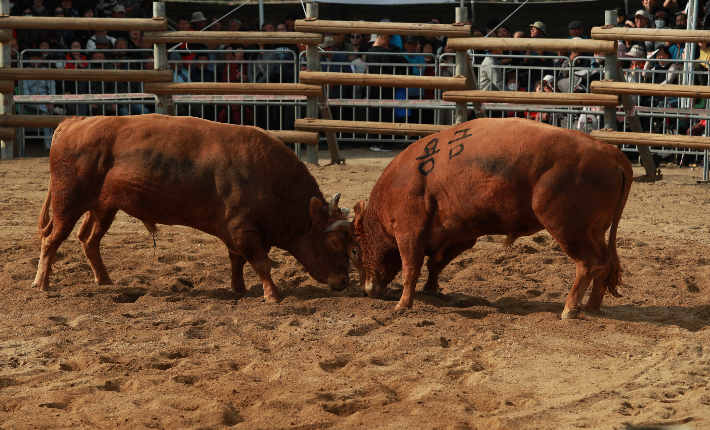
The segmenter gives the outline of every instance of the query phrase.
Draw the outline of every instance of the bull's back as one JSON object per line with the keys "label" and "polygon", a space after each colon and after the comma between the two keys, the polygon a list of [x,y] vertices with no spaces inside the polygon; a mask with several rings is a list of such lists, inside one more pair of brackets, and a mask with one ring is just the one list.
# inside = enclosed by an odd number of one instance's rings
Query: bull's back
{"label": "bull's back", "polygon": [[411,208],[421,204],[423,212],[431,214],[436,210],[453,215],[458,222],[495,224],[512,217],[522,216],[530,221],[539,217],[540,207],[557,201],[561,204],[577,204],[576,200],[587,191],[590,201],[596,199],[600,205],[606,206],[607,196],[595,191],[606,190],[618,201],[623,172],[631,179],[631,165],[620,151],[583,133],[566,130],[524,119],[477,119],[427,137],[411,145],[391,162],[372,191],[371,202],[387,205],[393,219],[399,214],[412,213]]}
{"label": "bull's back", "polygon": [[204,229],[197,225],[206,222],[208,217],[225,217],[230,207],[249,208],[244,202],[256,202],[258,193],[267,201],[269,192],[277,192],[284,175],[299,176],[297,169],[306,169],[283,144],[258,128],[221,124],[190,117],[170,117],[159,115],[142,115],[131,117],[97,117],[86,119],[75,118],[64,122],[57,129],[50,158],[52,180],[77,188],[85,206],[95,204],[101,207],[117,207],[137,218],[163,224],[182,224]]}

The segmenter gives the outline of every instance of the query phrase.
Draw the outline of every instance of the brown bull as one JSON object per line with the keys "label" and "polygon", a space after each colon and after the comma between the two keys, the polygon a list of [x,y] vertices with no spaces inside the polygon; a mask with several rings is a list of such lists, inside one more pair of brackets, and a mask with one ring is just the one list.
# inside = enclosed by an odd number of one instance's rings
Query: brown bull
{"label": "brown bull", "polygon": [[119,209],[144,222],[150,232],[156,232],[155,224],[185,225],[218,237],[228,248],[232,271],[231,287],[235,292],[246,293],[242,269],[248,261],[262,279],[265,300],[279,302],[281,297],[270,275],[272,261],[267,257],[270,247],[275,246],[290,252],[315,279],[337,290],[347,287],[349,262],[346,253],[346,233],[323,231],[330,225],[347,217],[337,208],[338,194],[327,204],[316,181],[304,165],[284,144],[259,128],[221,124],[189,117],[170,117],[158,115],[143,115],[133,117],[116,117],[72,118],[61,123],[55,132],[50,157],[50,185],[38,222],[41,250],[37,273],[33,286],[42,291],[48,290],[50,273],[57,249],[68,236],[81,216],[87,214],[77,234],[99,285],[113,284],[100,255],[100,241],[110,227]]}
{"label": "brown bull", "polygon": [[[585,310],[599,311],[605,292],[618,296],[616,288],[621,278],[621,270],[616,248],[617,227],[632,184],[632,167],[626,157],[616,148],[576,131],[565,130],[523,119],[477,119],[425,138],[411,145],[390,163],[372,190],[367,208],[362,201],[356,204],[348,252],[359,271],[366,293],[371,297],[381,297],[396,274],[403,269],[404,289],[398,308],[411,308],[416,284],[426,255],[429,274],[424,290],[438,292],[438,277],[445,266],[484,235],[507,235],[504,246],[510,245],[518,238],[546,229],[576,265],[576,278],[566,301],[563,318],[578,316],[585,291],[593,280],[593,287]],[[344,221],[333,228],[349,228]],[[611,227],[608,245],[604,235]]]}

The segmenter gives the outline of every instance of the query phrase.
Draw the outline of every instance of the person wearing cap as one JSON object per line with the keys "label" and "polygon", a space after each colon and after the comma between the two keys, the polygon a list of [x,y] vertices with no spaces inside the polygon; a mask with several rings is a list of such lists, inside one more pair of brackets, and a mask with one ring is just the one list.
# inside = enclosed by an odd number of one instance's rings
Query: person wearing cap
{"label": "person wearing cap", "polygon": [[[554,52],[546,52],[528,51],[525,53],[526,57],[522,61],[523,65],[531,67],[550,67],[553,62],[549,59],[540,59],[539,55],[554,55]],[[538,21],[529,25],[531,38],[542,38],[546,37],[546,27],[544,23],[540,21]],[[547,73],[541,69],[531,69],[531,80],[535,81]]]}
{"label": "person wearing cap", "polygon": [[203,30],[206,26],[207,24],[207,20],[203,13],[199,11],[197,11],[192,14],[190,21],[190,23],[195,31],[199,31]]}
{"label": "person wearing cap", "polygon": [[[118,4],[112,8],[112,18],[125,18],[126,16],[125,8],[122,4]],[[121,38],[128,39],[129,37],[128,31],[117,30],[113,30],[108,33],[108,35],[115,39]]]}
{"label": "person wearing cap", "polygon": [[[425,56],[421,55],[416,55],[418,47],[420,49],[420,43],[417,37],[409,35],[405,37],[403,41],[405,50],[408,54],[404,57],[411,66],[408,70],[410,75],[421,76],[424,74]],[[423,95],[423,89],[417,88],[407,88],[408,99],[420,100]]]}
{"label": "person wearing cap", "polygon": [[[639,9],[634,16],[634,22],[636,28],[649,28],[649,16],[647,12],[643,9]],[[654,42],[650,41],[633,41],[632,46],[636,44],[643,44],[646,52],[650,52],[655,49]]]}
{"label": "person wearing cap", "polygon": [[[627,58],[631,59],[631,63],[630,70],[626,72],[624,78],[627,83],[642,83],[643,79],[642,72],[646,62],[646,52],[642,45],[634,45],[626,54]],[[635,96],[636,100],[633,101],[638,105],[638,96]]]}
{"label": "person wearing cap", "polygon": [[583,25],[581,21],[571,21],[568,25],[568,30],[570,35],[568,39],[578,38],[585,39],[589,39],[589,37],[583,34]]}
{"label": "person wearing cap", "polygon": [[531,38],[542,37],[546,37],[546,27],[544,23],[540,21],[536,21],[535,23],[529,25],[530,32],[530,36]]}
{"label": "person wearing cap", "polygon": [[[87,41],[86,46],[87,51],[98,49],[110,49],[114,44],[116,39],[112,37],[108,36],[107,30],[95,30],[94,35]],[[101,44],[108,47],[104,48],[100,48],[97,46],[97,42],[101,37]]]}
{"label": "person wearing cap", "polygon": [[659,29],[667,29],[671,28],[669,24],[670,24],[667,12],[665,9],[658,9],[654,15],[654,28]]}

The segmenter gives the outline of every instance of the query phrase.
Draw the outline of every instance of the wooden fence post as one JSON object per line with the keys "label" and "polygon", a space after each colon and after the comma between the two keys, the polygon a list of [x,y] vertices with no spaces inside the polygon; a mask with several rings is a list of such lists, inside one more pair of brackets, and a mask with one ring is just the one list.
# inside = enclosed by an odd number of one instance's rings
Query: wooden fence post
{"label": "wooden fence post", "polygon": [[[320,71],[318,45],[307,45],[306,51],[307,59],[307,70],[312,71]],[[307,97],[307,108],[306,117],[317,119],[318,117],[319,110],[318,106],[319,102],[317,97]],[[318,145],[307,145],[306,162],[312,164],[318,164]],[[316,19],[318,15],[318,7],[316,2],[310,2],[306,4],[306,9],[307,19]],[[300,65],[296,66],[300,69]]]}
{"label": "wooden fence post", "polygon": [[[468,72],[468,68],[470,67],[470,59],[467,50],[463,49],[458,49],[456,52],[456,61],[455,76],[466,76]],[[459,124],[467,121],[468,115],[468,104],[465,102],[456,102],[456,108],[454,118],[454,124]],[[465,24],[467,20],[467,15],[468,9],[464,7],[456,7],[456,18],[455,23],[461,24]]]}
{"label": "wooden fence post", "polygon": [[[167,52],[167,48],[165,43],[156,43],[154,46],[154,66],[155,70],[169,70]],[[155,112],[159,114],[168,115],[174,115],[174,111],[172,101],[172,95],[160,94],[155,96]],[[153,2],[153,20],[165,20],[165,2]]]}
{"label": "wooden fence post", "polygon": [[[9,42],[0,42],[0,68],[9,68],[11,65],[11,48]],[[12,114],[13,98],[13,92],[5,93],[6,92],[0,94],[0,114]],[[0,157],[2,159],[10,159],[14,157],[14,139],[12,140],[1,140]],[[10,11],[9,0],[0,0],[0,15],[9,15]]]}

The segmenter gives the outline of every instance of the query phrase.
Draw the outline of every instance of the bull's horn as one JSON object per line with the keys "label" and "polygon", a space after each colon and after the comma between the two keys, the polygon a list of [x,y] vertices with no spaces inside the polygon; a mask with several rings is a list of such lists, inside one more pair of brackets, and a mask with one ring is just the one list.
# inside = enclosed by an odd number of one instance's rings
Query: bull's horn
{"label": "bull's horn", "polygon": [[350,209],[346,207],[342,207],[344,208],[340,208],[341,211],[346,217],[349,216],[350,212]]}
{"label": "bull's horn", "polygon": [[337,231],[349,231],[351,228],[352,222],[350,221],[344,220],[340,220],[333,223],[326,228],[323,232],[323,234],[326,234],[330,232]]}
{"label": "bull's horn", "polygon": [[336,193],[331,199],[329,205],[329,216],[332,216],[334,212],[337,207],[341,194],[340,193]]}
{"label": "bull's horn", "polygon": [[341,195],[340,193],[336,193],[331,199],[329,203],[329,215],[332,216],[334,212],[337,208],[339,200]]}

